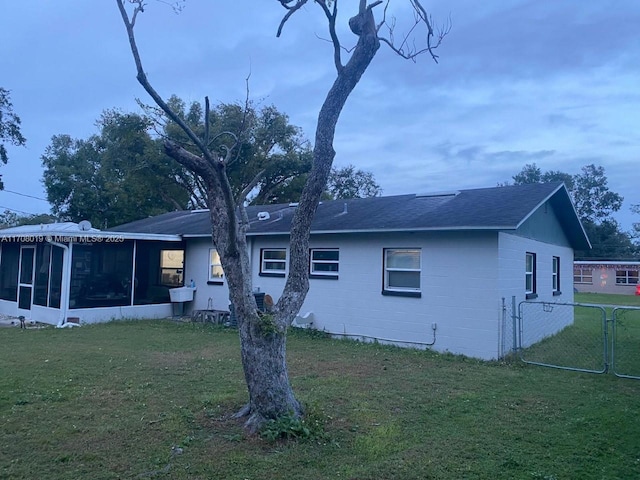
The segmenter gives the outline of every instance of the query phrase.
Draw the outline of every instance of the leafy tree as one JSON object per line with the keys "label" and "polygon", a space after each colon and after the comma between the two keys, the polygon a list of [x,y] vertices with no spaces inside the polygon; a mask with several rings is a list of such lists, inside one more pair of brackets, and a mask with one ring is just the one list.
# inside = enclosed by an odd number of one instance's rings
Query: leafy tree
{"label": "leafy tree", "polygon": [[327,192],[332,198],[337,199],[365,198],[379,196],[381,195],[382,190],[375,180],[372,173],[361,170],[352,165],[350,165],[339,169],[333,168],[329,176],[327,188]]}
{"label": "leafy tree", "polygon": [[26,225],[34,225],[54,223],[57,219],[53,216],[48,214],[36,214],[20,215],[10,210],[6,209],[3,213],[0,214],[0,229]]}
{"label": "leafy tree", "polygon": [[608,186],[608,181],[603,167],[591,164],[582,167],[581,173],[574,176],[575,186],[573,193],[573,198],[576,209],[579,213],[582,220],[598,223],[610,219],[611,214],[618,211],[622,207],[623,197],[616,193],[611,191]]}
{"label": "leafy tree", "polygon": [[606,219],[601,222],[597,223],[587,220],[582,223],[592,245],[592,250],[581,250],[575,251],[575,258],[578,260],[588,260],[592,259],[613,260],[631,259],[640,254],[640,249],[632,243],[630,236],[626,233],[622,232],[618,223],[612,219]]}
{"label": "leafy tree", "polygon": [[44,171],[43,180],[53,212],[63,220],[75,221],[88,220],[98,228],[109,227],[137,219],[187,207],[190,196],[183,184],[179,181],[181,168],[160,152],[159,141],[152,139],[147,130],[149,121],[138,114],[126,114],[113,110],[106,110],[98,122],[100,133],[85,140],[72,139],[69,135],[55,135],[42,157]]}
{"label": "leafy tree", "polygon": [[608,259],[616,259],[629,258],[637,253],[629,235],[621,231],[619,224],[610,215],[621,208],[623,197],[609,189],[606,175],[603,167],[592,164],[583,166],[580,173],[573,175],[559,171],[551,171],[543,172],[535,163],[525,165],[521,171],[512,177],[515,184],[538,183],[557,181],[563,181],[567,187],[575,206],[578,215],[592,244],[593,249],[586,251],[575,251],[576,259],[587,259],[591,258]]}
{"label": "leafy tree", "polygon": [[[0,87],[0,161],[5,165],[8,161],[8,155],[5,143],[7,142],[12,145],[17,146],[22,146],[27,142],[22,134],[20,129],[21,125],[21,120],[13,111],[13,106],[10,100],[10,91],[4,88]],[[0,190],[5,187],[0,179]]]}
{"label": "leafy tree", "polygon": [[[303,136],[301,129],[291,124],[287,115],[280,112],[272,105],[257,109],[249,102],[245,105],[222,103],[210,109],[208,124],[210,140],[209,145],[210,150],[224,156],[228,138],[233,137],[237,142],[234,153],[226,168],[227,174],[234,197],[238,198],[247,187],[251,187],[252,192],[249,199],[252,204],[282,203],[297,200],[302,188],[297,186],[296,178],[309,172],[311,168],[312,151],[309,142]],[[176,96],[172,96],[166,103],[199,137],[205,134],[205,108],[198,102],[193,102],[188,106]],[[196,155],[197,149],[175,121],[166,118],[165,113],[152,110],[165,119],[164,135]],[[200,206],[206,206],[204,186],[199,183],[198,177],[191,174],[201,199]],[[251,184],[258,177],[257,182]]]}
{"label": "leafy tree", "polygon": [[580,173],[573,175],[559,171],[548,171],[543,173],[535,163],[525,165],[519,173],[513,176],[514,184],[541,183],[563,180],[571,196],[580,219],[584,222],[588,221],[596,223],[611,219],[611,214],[619,210],[622,205],[623,197],[609,189],[606,175],[603,167],[592,164],[583,166]]}
{"label": "leafy tree", "polygon": [[567,173],[559,171],[548,171],[543,173],[539,167],[534,163],[532,164],[526,164],[520,172],[512,177],[515,185],[538,183],[545,183],[557,181],[562,181],[570,192],[572,192],[574,188],[574,177]]}
{"label": "leafy tree", "polygon": [[130,15],[123,0],[116,0],[126,28],[139,82],[157,105],[184,133],[197,148],[197,153],[170,139],[165,139],[164,148],[166,153],[200,177],[205,187],[212,225],[212,239],[221,257],[238,323],[242,359],[250,402],[236,415],[247,418],[244,426],[251,432],[258,430],[266,421],[287,415],[296,418],[304,413],[290,385],[286,363],[286,331],[302,305],[308,290],[309,236],[312,218],[325,189],[335,154],[333,143],[337,121],[347,100],[376,55],[382,42],[403,58],[414,59],[424,52],[436,59],[434,51],[447,31],[435,33],[430,19],[419,0],[409,0],[415,15],[415,25],[408,31],[415,32],[420,25],[425,27],[424,48],[413,49],[417,42],[410,38],[401,38],[395,43],[393,33],[394,22],[387,22],[386,7],[377,10],[382,12],[377,23],[373,10],[383,2],[377,0],[368,5],[366,0],[359,0],[357,13],[348,22],[349,28],[357,38],[357,44],[348,50],[342,46],[338,33],[338,0],[276,0],[286,10],[277,32],[278,37],[291,17],[307,4],[318,6],[327,20],[336,73],[336,77],[323,102],[318,117],[312,159],[312,166],[293,218],[290,236],[289,274],[283,291],[271,316],[259,316],[253,294],[246,236],[249,221],[243,206],[251,188],[259,183],[265,172],[260,171],[237,197],[229,181],[231,167],[243,139],[233,132],[224,133],[225,144],[217,148],[211,148],[211,141],[222,137],[211,132],[208,119],[211,112],[206,98],[204,109],[204,131],[201,136],[171,108],[151,85],[145,73],[134,34],[134,25],[145,7],[144,0],[128,0],[134,6]]}
{"label": "leafy tree", "polygon": [[[636,238],[636,241],[640,241],[640,222],[634,222],[632,226],[633,230],[632,231],[632,235],[635,240]],[[640,204],[636,204],[631,206],[631,211],[636,214],[640,214]]]}

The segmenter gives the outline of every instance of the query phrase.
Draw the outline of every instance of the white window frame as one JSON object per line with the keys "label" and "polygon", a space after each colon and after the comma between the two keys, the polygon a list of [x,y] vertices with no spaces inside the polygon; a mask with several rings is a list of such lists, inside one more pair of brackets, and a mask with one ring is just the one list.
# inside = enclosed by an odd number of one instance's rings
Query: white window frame
{"label": "white window frame", "polygon": [[554,294],[560,293],[560,257],[556,256],[552,256],[552,290]]}
{"label": "white window frame", "polygon": [[577,266],[574,269],[574,284],[593,284],[593,269],[589,267]]}
{"label": "white window frame", "polygon": [[[621,269],[616,271],[616,285],[626,286],[627,285],[636,285],[640,284],[639,279],[640,276],[636,270]],[[624,275],[620,275],[620,272],[624,272]],[[630,275],[631,273],[635,273],[635,275]]]}
{"label": "white window frame", "polygon": [[[532,252],[526,252],[525,259],[525,293],[527,296],[527,298],[535,298],[536,293],[536,254]],[[531,263],[529,260],[531,257]]]}
{"label": "white window frame", "polygon": [[[383,248],[383,294],[392,295],[421,296],[422,259],[422,248]],[[389,254],[394,253],[402,253],[402,252],[414,254],[417,254],[419,264],[418,268],[398,267],[389,267]],[[390,283],[390,273],[394,272],[415,272],[418,276],[418,287],[395,286]]]}
{"label": "white window frame", "polygon": [[[184,285],[184,249],[170,249],[166,248],[161,250],[160,251],[160,276],[159,283],[166,286],[173,287]],[[175,274],[180,278],[177,282],[164,282],[164,273],[170,273],[175,270]],[[178,256],[182,256],[178,265],[177,260],[176,262],[175,252],[180,252]]]}
{"label": "white window frame", "polygon": [[[208,280],[209,283],[213,283],[222,284],[224,281],[224,273],[221,262],[219,254],[216,248],[209,248],[209,257]],[[214,268],[219,271],[219,276],[214,275]]]}
{"label": "white window frame", "polygon": [[[323,277],[335,279],[339,276],[339,248],[312,248],[310,251],[310,276],[315,277]],[[317,252],[337,252],[337,259],[333,260],[319,259],[314,259],[314,254]],[[314,268],[318,265],[336,265],[336,269],[331,271],[323,270],[317,270]]]}
{"label": "white window frame", "polygon": [[[260,251],[260,275],[273,276],[285,276],[287,271],[287,264],[288,256],[286,248],[262,248]],[[284,258],[266,258],[267,252],[276,252],[280,254],[284,253]],[[282,264],[282,268],[270,268],[267,264],[272,263]]]}

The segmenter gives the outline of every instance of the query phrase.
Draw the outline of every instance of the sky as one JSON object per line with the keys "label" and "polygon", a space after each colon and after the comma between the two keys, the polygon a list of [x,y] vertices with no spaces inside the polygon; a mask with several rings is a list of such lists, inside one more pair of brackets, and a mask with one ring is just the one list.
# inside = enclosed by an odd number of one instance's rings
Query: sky
{"label": "sky", "polygon": [[[384,44],[348,101],[336,129],[334,166],[352,165],[373,173],[385,195],[489,187],[511,180],[527,163],[535,163],[542,169],[578,173],[582,166],[593,163],[605,167],[610,189],[624,196],[624,205],[616,217],[625,231],[640,219],[630,211],[631,204],[640,204],[640,32],[640,0],[421,0],[437,26],[451,21],[451,29],[438,50],[438,64],[426,55],[413,62],[399,58]],[[95,123],[104,109],[139,111],[135,98],[152,103],[135,79],[135,67],[115,0],[27,0],[3,3],[0,19],[0,86],[10,90],[14,112],[21,118],[26,147],[8,146],[9,164],[0,167],[6,191],[0,191],[0,212],[7,208],[34,214],[50,211],[42,181],[41,158],[53,135],[66,134],[82,140],[98,132]],[[312,140],[319,108],[336,75],[326,22],[320,9],[312,1],[288,20],[279,39],[276,31],[285,11],[276,0],[186,0],[179,15],[166,3],[150,0],[144,13],[137,18],[136,34],[144,68],[152,85],[166,98],[174,93],[188,102],[210,98],[211,102],[244,102],[248,76],[250,97],[258,105],[275,105]],[[347,22],[357,8],[357,0],[340,0],[339,31],[346,59],[356,37],[348,31]],[[395,36],[399,40],[412,19],[409,0],[391,0],[387,15],[397,17]],[[374,10],[380,19],[383,4]]]}

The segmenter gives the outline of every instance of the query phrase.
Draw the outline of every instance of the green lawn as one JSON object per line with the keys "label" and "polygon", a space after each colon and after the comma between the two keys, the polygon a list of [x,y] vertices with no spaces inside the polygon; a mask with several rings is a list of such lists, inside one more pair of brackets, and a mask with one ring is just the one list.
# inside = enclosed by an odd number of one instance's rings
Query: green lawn
{"label": "green lawn", "polygon": [[580,303],[627,306],[636,307],[640,307],[640,296],[632,295],[606,294],[592,293],[575,293],[574,296],[575,302]]}
{"label": "green lawn", "polygon": [[246,400],[236,332],[208,325],[175,323],[168,321],[119,322],[73,329],[0,329],[0,479],[103,479],[132,478],[211,479],[621,479],[640,478],[640,381],[542,368],[521,363],[482,362],[446,355],[322,338],[301,333],[291,334],[288,347],[291,379],[299,398],[308,405],[313,420],[324,424],[325,438],[311,441],[271,443],[255,438],[244,438],[240,425],[227,417]]}

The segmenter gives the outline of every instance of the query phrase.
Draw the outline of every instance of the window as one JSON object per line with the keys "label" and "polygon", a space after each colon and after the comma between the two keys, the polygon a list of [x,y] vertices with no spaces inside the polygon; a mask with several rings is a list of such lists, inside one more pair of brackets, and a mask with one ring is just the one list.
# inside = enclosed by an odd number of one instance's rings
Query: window
{"label": "window", "polygon": [[579,267],[574,267],[574,283],[581,284],[593,284],[593,272],[591,268]]}
{"label": "window", "polygon": [[552,287],[553,295],[558,295],[561,293],[560,286],[560,258],[554,256],[552,259]]}
{"label": "window", "polygon": [[525,288],[526,298],[528,299],[537,297],[536,290],[536,254],[534,253],[526,252],[525,273]]}
{"label": "window", "polygon": [[631,270],[616,270],[616,285],[637,285],[639,282],[639,272]]}
{"label": "window", "polygon": [[310,256],[310,278],[322,278],[337,279],[339,270],[339,249],[311,249]]}
{"label": "window", "polygon": [[161,250],[160,255],[160,284],[171,287],[179,287],[183,285],[183,280],[184,250]]}
{"label": "window", "polygon": [[421,280],[421,249],[404,249],[391,248],[383,250],[384,264],[384,281],[382,294],[387,295],[413,296],[417,297],[421,296],[420,286]]}
{"label": "window", "polygon": [[287,254],[286,249],[261,249],[261,257],[260,276],[273,276],[284,277],[286,273],[286,262]]}
{"label": "window", "polygon": [[216,284],[222,284],[223,282],[224,274],[220,258],[218,251],[213,247],[210,251],[210,262],[208,282]]}

